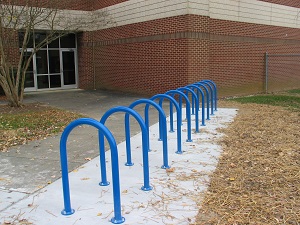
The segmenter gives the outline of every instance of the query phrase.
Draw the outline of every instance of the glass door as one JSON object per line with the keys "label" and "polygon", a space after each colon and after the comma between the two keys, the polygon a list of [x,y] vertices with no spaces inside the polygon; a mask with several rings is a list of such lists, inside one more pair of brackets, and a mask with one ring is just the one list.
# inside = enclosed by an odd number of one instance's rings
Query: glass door
{"label": "glass door", "polygon": [[[26,91],[32,91],[52,89],[58,89],[77,88],[78,73],[77,62],[77,53],[76,34],[70,34],[57,39],[46,45],[44,47],[34,54],[33,58],[26,73],[25,88]],[[36,32],[33,38],[31,47],[35,45],[46,38],[46,32]],[[28,58],[34,48],[29,48],[27,53],[25,54],[24,58]]]}
{"label": "glass door", "polygon": [[66,87],[76,87],[76,83],[77,78],[76,73],[77,75],[76,62],[76,58],[75,51],[73,50],[61,50],[61,59],[63,79],[63,85]]}

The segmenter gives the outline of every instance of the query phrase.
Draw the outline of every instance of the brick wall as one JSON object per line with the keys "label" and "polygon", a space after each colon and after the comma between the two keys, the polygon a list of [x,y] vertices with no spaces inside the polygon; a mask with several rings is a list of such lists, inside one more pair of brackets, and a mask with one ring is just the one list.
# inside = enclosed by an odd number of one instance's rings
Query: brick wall
{"label": "brick wall", "polygon": [[79,80],[80,88],[89,89],[94,89],[94,55],[93,38],[93,34],[90,32],[82,32],[84,33],[80,33],[77,35],[78,41],[78,46],[77,44],[78,50],[78,66]]}
{"label": "brick wall", "polygon": [[92,2],[94,10],[100,9],[103,8],[117,4],[128,1],[130,0],[91,0],[93,3]]}
{"label": "brick wall", "polygon": [[161,40],[159,41],[152,41],[140,43],[130,43],[117,45],[103,46],[97,47],[95,60],[99,63],[96,64],[96,77],[97,75],[96,85],[98,88],[119,90],[147,95],[150,95],[156,93],[162,93],[168,90],[179,87],[183,83],[187,84],[187,44],[187,40]]}
{"label": "brick wall", "polygon": [[269,93],[278,91],[295,89],[300,88],[300,78],[299,74],[300,68],[300,55],[298,51],[298,54],[283,54],[285,55],[279,54],[281,55],[275,54],[268,54],[267,61],[268,59],[268,77],[267,90]]}
{"label": "brick wall", "polygon": [[288,6],[300,8],[300,2],[297,0],[260,0],[260,1],[272,3],[277,4]]}
{"label": "brick wall", "polygon": [[[1,38],[4,45],[3,50],[6,57],[6,61],[10,67],[11,66],[17,68],[18,66],[20,54],[19,49],[18,36],[17,32],[12,31],[14,30],[8,29],[2,29],[2,31]],[[4,92],[1,86],[0,87],[0,95],[4,95]],[[0,61],[1,59],[1,54],[0,56]]]}
{"label": "brick wall", "polygon": [[[80,63],[87,75],[81,78],[80,87],[89,88],[89,83],[93,78],[92,72],[95,71],[95,88],[119,90],[149,95],[160,93],[204,79],[213,79],[220,88],[220,95],[225,96],[238,95],[264,92],[265,72],[265,52],[274,53],[300,53],[300,33],[298,29],[213,19],[204,16],[190,15],[183,16],[171,17],[133,24],[92,32],[94,44],[94,66],[89,63]],[[93,59],[89,54],[92,54],[89,45],[90,41],[86,41],[82,45],[86,56],[80,61],[85,62]]]}
{"label": "brick wall", "polygon": [[93,2],[90,0],[66,0],[62,1],[58,0],[14,0],[12,1],[7,1],[11,3],[9,4],[20,5],[29,5],[37,7],[46,7],[62,9],[82,10],[88,10],[86,11],[93,10]]}
{"label": "brick wall", "polygon": [[8,0],[6,1],[10,3],[8,4],[21,5],[19,6],[28,4],[33,6],[42,7],[50,7],[55,5],[55,8],[67,9],[78,10],[84,10],[88,11],[100,9],[117,4],[128,1],[129,0],[66,0],[62,1],[58,0],[15,0],[11,1]]}
{"label": "brick wall", "polygon": [[8,62],[15,67],[19,66],[18,65],[19,55],[19,48],[18,37],[18,33],[14,31],[11,29],[3,29],[2,31],[1,38],[3,42],[4,46],[3,48],[7,61]]}
{"label": "brick wall", "polygon": [[[212,19],[210,25],[210,32],[215,35],[211,35],[210,48],[210,64],[212,65],[210,71],[215,80],[219,83],[222,88],[221,92],[223,95],[244,94],[263,92],[265,83],[265,53],[275,54],[300,53],[300,34],[298,29],[263,25],[220,20],[216,20]],[[277,76],[286,76],[286,70]],[[283,90],[285,84],[281,83]],[[221,42],[217,39],[223,39]],[[300,77],[298,81],[300,86]]]}

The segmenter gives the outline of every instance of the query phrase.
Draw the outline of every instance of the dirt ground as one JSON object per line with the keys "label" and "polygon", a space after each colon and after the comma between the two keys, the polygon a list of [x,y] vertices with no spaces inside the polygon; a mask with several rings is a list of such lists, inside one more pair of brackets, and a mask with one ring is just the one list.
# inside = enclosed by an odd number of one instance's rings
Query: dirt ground
{"label": "dirt ground", "polygon": [[214,224],[250,225],[271,224],[287,224],[296,225],[300,224],[300,112],[291,111],[284,108],[265,105],[249,104],[242,104],[220,101],[220,105],[224,107],[234,107],[239,108],[239,112],[233,123],[227,128],[223,130],[225,136],[220,143],[224,151],[221,157],[217,168],[211,179],[211,183],[202,203],[197,218],[197,224],[203,224],[207,225]]}

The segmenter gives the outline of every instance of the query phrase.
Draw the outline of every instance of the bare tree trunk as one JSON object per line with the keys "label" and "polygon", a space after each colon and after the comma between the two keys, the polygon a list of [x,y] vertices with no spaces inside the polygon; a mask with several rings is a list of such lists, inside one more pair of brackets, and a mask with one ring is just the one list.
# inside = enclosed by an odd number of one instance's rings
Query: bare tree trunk
{"label": "bare tree trunk", "polygon": [[1,79],[1,76],[0,78],[0,84],[4,92],[8,102],[10,106],[14,107],[18,107],[22,106],[22,104],[19,100],[18,93],[15,93],[14,88],[11,88],[10,86],[5,79]]}

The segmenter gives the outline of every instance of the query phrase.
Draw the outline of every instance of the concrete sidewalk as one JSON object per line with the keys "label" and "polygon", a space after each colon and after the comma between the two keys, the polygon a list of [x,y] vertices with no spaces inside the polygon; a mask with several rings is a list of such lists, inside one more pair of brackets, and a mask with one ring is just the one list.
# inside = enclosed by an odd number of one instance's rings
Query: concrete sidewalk
{"label": "concrete sidewalk", "polygon": [[[112,224],[108,221],[113,215],[112,186],[102,187],[98,186],[99,178],[98,137],[96,129],[84,126],[76,129],[69,137],[68,144],[69,167],[71,182],[71,200],[76,213],[70,216],[63,216],[59,213],[63,208],[60,174],[59,147],[60,134],[43,140],[31,142],[25,145],[12,148],[6,153],[0,153],[0,223],[15,224],[19,225],[18,221],[29,222],[28,224],[41,225],[57,224],[70,225],[81,225]],[[144,192],[140,190],[142,184],[141,135],[136,123],[132,123],[134,131],[132,141],[133,167],[125,167],[124,114],[114,114],[107,125],[117,139],[120,158],[120,168],[122,207],[122,213],[126,220],[124,224],[188,224],[193,222],[198,211],[197,204],[209,183],[209,175],[216,167],[221,150],[216,141],[223,135],[218,132],[218,128],[227,126],[233,119],[237,111],[233,109],[219,109],[205,127],[201,127],[201,132],[197,134],[192,134],[193,142],[186,142],[186,123],[184,122],[182,129],[183,155],[175,154],[176,148],[176,133],[168,133],[169,163],[173,169],[168,173],[160,167],[162,163],[162,143],[157,141],[158,136],[158,125],[154,124],[150,130],[150,144],[153,151],[149,153],[150,167],[150,180],[153,190],[149,192]],[[137,96],[95,91],[70,90],[70,91],[31,94],[26,96],[26,102],[38,102],[84,114],[88,117],[99,119],[109,108],[120,105],[128,106],[134,101],[141,98]],[[157,114],[156,110],[150,110],[151,123],[157,122]],[[110,181],[110,160],[107,156],[108,176]],[[142,113],[144,107],[140,107],[136,110]],[[192,128],[195,128],[195,118],[193,117]]]}

